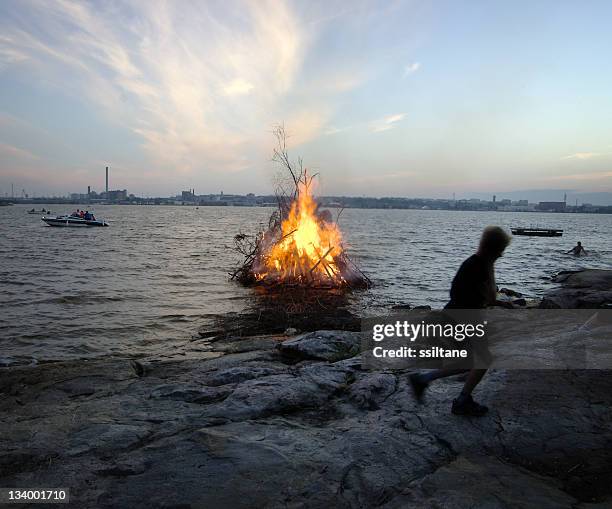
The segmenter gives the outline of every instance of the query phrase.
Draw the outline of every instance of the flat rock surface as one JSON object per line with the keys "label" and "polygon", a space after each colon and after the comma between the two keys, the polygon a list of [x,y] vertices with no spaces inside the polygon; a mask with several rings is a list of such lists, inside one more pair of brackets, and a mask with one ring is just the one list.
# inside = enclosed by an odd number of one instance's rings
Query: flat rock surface
{"label": "flat rock surface", "polygon": [[182,507],[416,507],[603,507],[612,503],[612,373],[605,371],[491,371],[478,389],[477,397],[493,408],[485,418],[475,419],[452,416],[449,405],[462,386],[458,379],[439,380],[430,387],[424,406],[415,403],[405,372],[362,371],[359,356],[351,356],[355,337],[345,332],[322,331],[287,340],[275,338],[248,342],[215,358],[189,357],[166,361],[142,360],[144,376],[137,376],[127,359],[63,362],[0,370],[0,487],[70,487],[72,499],[81,507],[177,508]]}

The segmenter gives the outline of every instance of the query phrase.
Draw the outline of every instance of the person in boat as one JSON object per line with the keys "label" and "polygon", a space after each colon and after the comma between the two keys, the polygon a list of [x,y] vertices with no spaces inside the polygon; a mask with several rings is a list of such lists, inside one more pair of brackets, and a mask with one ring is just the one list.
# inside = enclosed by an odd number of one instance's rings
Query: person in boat
{"label": "person in boat", "polygon": [[580,241],[578,241],[576,246],[575,246],[565,254],[572,254],[575,256],[580,256],[583,252],[585,256],[586,255],[588,254],[582,245]]}
{"label": "person in boat", "polygon": [[[511,308],[512,304],[497,300],[496,287],[494,273],[494,265],[497,259],[501,257],[505,249],[509,245],[511,238],[501,227],[489,226],[483,231],[477,252],[464,261],[453,279],[450,291],[450,300],[445,309],[483,309],[489,306],[499,306]],[[487,406],[477,403],[472,397],[472,392],[485,375],[486,369],[447,369],[434,370],[426,373],[417,373],[410,375],[410,382],[417,400],[422,402],[425,391],[430,383],[437,379],[460,374],[467,373],[466,380],[460,394],[453,401],[451,410],[453,414],[475,416],[484,416],[488,410]],[[491,355],[485,342],[481,342],[472,353],[478,356],[488,364],[491,360]]]}
{"label": "person in boat", "polygon": [[90,211],[86,211],[83,217],[86,220],[91,221],[92,219],[92,215],[88,212]]}
{"label": "person in boat", "polygon": [[82,219],[84,219],[85,213],[82,209],[79,214],[79,217]]}

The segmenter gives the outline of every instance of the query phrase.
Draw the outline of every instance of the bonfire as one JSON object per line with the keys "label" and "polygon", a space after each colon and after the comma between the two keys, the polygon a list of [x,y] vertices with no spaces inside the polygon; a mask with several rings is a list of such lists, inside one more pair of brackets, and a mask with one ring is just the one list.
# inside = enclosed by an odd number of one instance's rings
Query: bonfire
{"label": "bonfire", "polygon": [[[267,230],[257,234],[254,238],[241,233],[235,237],[236,249],[246,257],[243,264],[232,274],[232,278],[244,284],[255,284],[269,286],[330,288],[361,288],[370,286],[370,280],[351,260],[345,250],[341,231],[338,224],[338,217],[334,220],[330,210],[321,210],[312,193],[316,174],[310,176],[299,158],[297,165],[291,162],[287,153],[285,132],[281,126],[274,131],[278,141],[273,160],[280,164],[290,177],[289,181],[280,179],[276,193],[278,206],[271,216]],[[293,189],[287,193],[288,184]]]}

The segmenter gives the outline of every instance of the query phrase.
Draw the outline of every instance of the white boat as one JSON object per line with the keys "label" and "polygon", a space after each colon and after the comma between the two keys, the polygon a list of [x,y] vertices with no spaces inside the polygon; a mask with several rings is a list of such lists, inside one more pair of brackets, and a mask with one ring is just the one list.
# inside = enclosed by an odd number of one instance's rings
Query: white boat
{"label": "white boat", "polygon": [[50,217],[43,216],[41,219],[49,226],[62,227],[95,227],[108,226],[108,223],[103,220],[87,220],[79,217],[66,215]]}

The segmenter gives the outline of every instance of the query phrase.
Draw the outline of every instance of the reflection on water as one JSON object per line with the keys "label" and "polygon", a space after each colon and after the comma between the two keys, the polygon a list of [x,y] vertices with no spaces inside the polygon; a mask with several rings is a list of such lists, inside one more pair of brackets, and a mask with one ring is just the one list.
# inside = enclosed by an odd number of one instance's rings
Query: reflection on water
{"label": "reflection on water", "polygon": [[[26,214],[27,206],[0,207],[0,274],[2,314],[0,318],[0,362],[37,360],[112,354],[160,354],[180,351],[207,315],[242,310],[252,304],[254,292],[229,281],[228,273],[241,259],[232,249],[234,233],[252,233],[266,225],[271,208],[97,206],[95,214],[112,222],[109,228],[76,229],[46,227],[38,216]],[[362,314],[379,313],[395,303],[442,305],[446,300],[450,282],[461,261],[474,251],[481,230],[485,225],[558,227],[566,230],[562,238],[515,237],[505,256],[497,264],[498,284],[535,296],[551,286],[546,278],[558,271],[589,267],[612,267],[612,216],[606,215],[512,213],[346,209],[341,216],[341,226],[351,255],[374,282],[374,288],[351,296],[352,309]],[[580,239],[590,254],[580,259],[563,254]]]}

